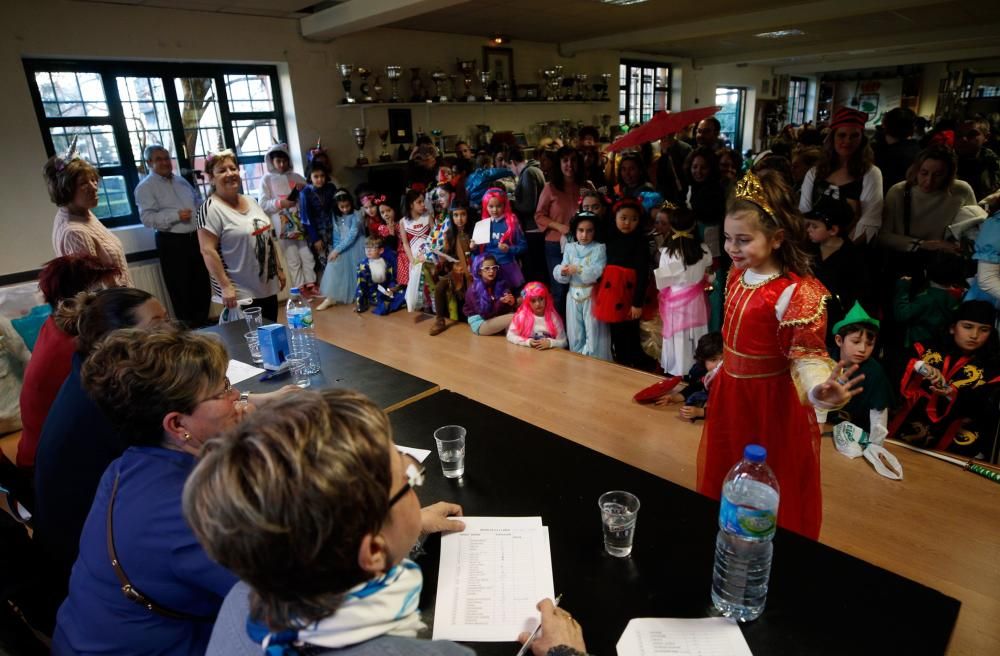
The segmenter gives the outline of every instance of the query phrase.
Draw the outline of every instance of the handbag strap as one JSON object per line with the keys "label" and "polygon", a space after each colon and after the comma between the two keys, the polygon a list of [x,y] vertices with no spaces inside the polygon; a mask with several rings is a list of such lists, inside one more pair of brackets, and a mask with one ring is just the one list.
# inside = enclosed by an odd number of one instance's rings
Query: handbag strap
{"label": "handbag strap", "polygon": [[116,552],[113,535],[113,508],[119,483],[120,471],[116,475],[108,505],[106,524],[106,532],[107,548],[113,569],[121,585],[121,589],[126,598],[155,614],[175,620],[206,622],[214,622],[215,617],[200,616],[173,610],[159,604],[137,589],[131,582],[121,565]]}

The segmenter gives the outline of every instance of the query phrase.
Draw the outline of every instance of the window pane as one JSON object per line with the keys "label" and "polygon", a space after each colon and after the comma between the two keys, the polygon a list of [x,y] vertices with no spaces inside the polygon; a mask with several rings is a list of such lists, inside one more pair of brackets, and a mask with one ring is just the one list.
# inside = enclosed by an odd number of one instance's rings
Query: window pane
{"label": "window pane", "polygon": [[60,127],[51,128],[50,133],[55,151],[58,155],[63,155],[67,152],[74,137],[77,136],[76,154],[98,167],[118,166],[120,161],[111,125],[98,125],[96,126],[82,126]]}
{"label": "window pane", "polygon": [[226,75],[225,80],[230,112],[267,112],[274,111],[273,95],[271,85],[271,79],[269,75]]}
{"label": "window pane", "polygon": [[41,97],[46,117],[74,117],[78,116],[101,117],[108,115],[108,107],[99,73],[49,72],[39,72],[34,75]]}
{"label": "window pane", "polygon": [[242,157],[248,155],[264,155],[270,147],[279,141],[276,119],[259,119],[257,120],[236,120],[232,121],[233,129],[233,137],[237,147],[237,156]]}
{"label": "window pane", "polygon": [[184,145],[187,155],[192,161],[196,161],[195,167],[199,169],[206,155],[219,149],[223,145],[221,121],[214,78],[178,78],[174,81],[181,113],[185,141]]}
{"label": "window pane", "polygon": [[262,177],[266,174],[265,166],[263,162],[241,164],[240,168],[243,185],[244,193],[255,198],[259,197]]}
{"label": "window pane", "polygon": [[141,77],[119,77],[116,81],[130,142],[133,160],[140,176],[148,172],[143,157],[143,151],[148,145],[159,144],[166,148],[173,158],[173,170],[178,173],[177,154],[170,125],[162,79]]}
{"label": "window pane", "polygon": [[101,177],[99,189],[99,201],[97,207],[93,210],[95,215],[100,219],[132,215],[132,209],[127,196],[125,178],[121,176]]}

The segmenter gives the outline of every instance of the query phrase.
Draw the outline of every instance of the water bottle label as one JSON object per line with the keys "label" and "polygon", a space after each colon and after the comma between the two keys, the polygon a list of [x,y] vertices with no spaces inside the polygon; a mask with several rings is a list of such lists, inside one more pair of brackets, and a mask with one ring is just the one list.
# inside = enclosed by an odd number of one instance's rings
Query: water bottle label
{"label": "water bottle label", "polygon": [[735,504],[723,497],[720,510],[720,523],[727,532],[740,536],[759,540],[770,536],[776,531],[776,518],[774,512],[764,509],[757,509]]}

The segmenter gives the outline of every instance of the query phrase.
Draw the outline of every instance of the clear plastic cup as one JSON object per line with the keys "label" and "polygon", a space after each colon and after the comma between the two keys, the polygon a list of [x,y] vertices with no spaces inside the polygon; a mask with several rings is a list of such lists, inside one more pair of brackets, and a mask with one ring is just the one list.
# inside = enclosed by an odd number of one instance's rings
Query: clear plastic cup
{"label": "clear plastic cup", "polygon": [[252,307],[241,308],[244,315],[248,330],[256,332],[257,329],[263,325],[262,312],[262,308],[254,306]]}
{"label": "clear plastic cup", "polygon": [[262,352],[260,347],[259,336],[256,329],[245,333],[244,337],[250,353],[252,361],[256,364],[259,364],[263,362]]}
{"label": "clear plastic cup", "polygon": [[287,358],[286,361],[292,376],[292,383],[301,388],[306,388],[310,386],[311,382],[308,372],[308,361],[303,358]]}

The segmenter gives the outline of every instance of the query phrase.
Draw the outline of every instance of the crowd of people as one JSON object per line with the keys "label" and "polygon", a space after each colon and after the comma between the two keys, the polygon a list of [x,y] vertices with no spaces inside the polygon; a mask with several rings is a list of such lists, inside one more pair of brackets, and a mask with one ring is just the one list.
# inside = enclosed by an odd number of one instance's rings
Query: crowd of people
{"label": "crowd of people", "polygon": [[[821,424],[853,423],[879,444],[888,436],[970,458],[995,459],[1000,393],[1000,344],[995,333],[1000,296],[1000,212],[1000,181],[987,120],[942,122],[920,136],[912,112],[893,109],[869,137],[866,114],[842,107],[827,125],[785,129],[764,152],[740,157],[723,143],[714,118],[631,152],[607,154],[596,130],[581,129],[574,142],[537,150],[532,160],[517,146],[477,153],[461,142],[452,158],[421,142],[412,153],[409,185],[398,201],[365,184],[352,191],[335,186],[327,152],[314,147],[304,176],[293,171],[287,145],[271,148],[259,199],[245,195],[236,154],[221,150],[205,162],[212,193],[206,200],[169,169],[169,154],[160,146],[146,149],[150,173],[136,191],[143,222],[154,228],[176,320],[149,293],[133,288],[121,244],[96,218],[97,172],[74,154],[50,159],[43,170],[57,211],[52,238],[56,256],[40,274],[39,287],[53,311],[35,343],[20,395],[23,430],[15,463],[0,463],[9,514],[4,516],[4,546],[24,565],[22,579],[7,586],[8,598],[35,628],[52,638],[53,653],[254,653],[291,653],[305,643],[321,654],[463,654],[469,651],[453,643],[418,640],[420,569],[407,555],[421,533],[462,530],[461,507],[444,501],[421,509],[416,493],[424,471],[394,448],[387,416],[363,396],[345,391],[241,393],[226,379],[227,354],[217,339],[184,329],[206,324],[210,299],[230,308],[250,302],[276,321],[279,291],[290,283],[323,310],[338,303],[382,315],[397,311],[432,315],[431,337],[463,322],[475,336],[504,335],[510,343],[539,350],[560,349],[665,374],[650,400],[679,406],[682,418],[706,421],[698,458],[698,489],[714,498],[750,435],[764,442],[783,491],[778,523],[815,539],[822,519],[818,451]],[[541,600],[542,637],[531,645],[535,655],[585,653],[582,630],[567,611]]]}

